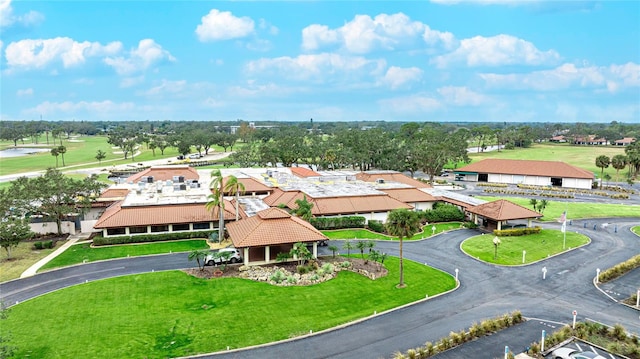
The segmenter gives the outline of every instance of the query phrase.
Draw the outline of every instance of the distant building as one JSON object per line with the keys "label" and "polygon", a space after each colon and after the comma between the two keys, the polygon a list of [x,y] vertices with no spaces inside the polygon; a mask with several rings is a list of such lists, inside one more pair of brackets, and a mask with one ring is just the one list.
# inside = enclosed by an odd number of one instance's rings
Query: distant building
{"label": "distant building", "polygon": [[618,140],[615,141],[615,145],[618,146],[627,146],[636,141],[636,138],[629,137],[625,137],[625,138]]}

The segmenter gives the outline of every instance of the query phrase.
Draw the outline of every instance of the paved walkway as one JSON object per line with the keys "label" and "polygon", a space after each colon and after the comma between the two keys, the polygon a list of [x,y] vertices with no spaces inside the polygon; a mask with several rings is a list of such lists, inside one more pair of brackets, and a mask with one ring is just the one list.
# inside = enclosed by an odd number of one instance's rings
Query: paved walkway
{"label": "paved walkway", "polygon": [[50,254],[37,262],[22,273],[20,277],[21,278],[29,277],[35,275],[40,268],[66,250],[72,245],[81,240],[88,239],[91,233],[78,233],[70,235],[65,243]]}

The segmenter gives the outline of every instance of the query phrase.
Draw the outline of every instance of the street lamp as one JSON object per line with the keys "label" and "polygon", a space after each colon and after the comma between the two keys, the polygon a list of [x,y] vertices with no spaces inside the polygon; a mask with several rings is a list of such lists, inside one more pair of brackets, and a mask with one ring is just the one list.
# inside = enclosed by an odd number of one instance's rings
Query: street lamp
{"label": "street lamp", "polygon": [[494,251],[494,260],[497,259],[497,251],[498,247],[501,242],[499,238],[496,236],[495,238],[494,236],[493,243],[495,248]]}

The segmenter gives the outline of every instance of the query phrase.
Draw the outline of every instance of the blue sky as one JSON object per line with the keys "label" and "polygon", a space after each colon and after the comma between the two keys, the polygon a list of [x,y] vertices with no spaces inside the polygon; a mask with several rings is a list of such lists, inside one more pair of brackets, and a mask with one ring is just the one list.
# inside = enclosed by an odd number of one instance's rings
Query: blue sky
{"label": "blue sky", "polygon": [[120,1],[0,1],[0,62],[1,120],[115,120],[308,121],[422,121],[534,122],[611,122],[640,123],[640,1],[433,0],[429,1]]}

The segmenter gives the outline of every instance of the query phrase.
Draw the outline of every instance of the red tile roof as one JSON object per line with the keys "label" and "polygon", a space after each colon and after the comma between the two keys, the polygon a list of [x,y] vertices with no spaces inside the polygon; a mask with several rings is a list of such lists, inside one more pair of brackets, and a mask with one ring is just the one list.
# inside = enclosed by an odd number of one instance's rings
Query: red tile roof
{"label": "red tile roof", "polygon": [[479,205],[468,209],[468,211],[493,220],[500,221],[520,219],[538,218],[543,216],[539,213],[509,201],[502,199]]}
{"label": "red tile roof", "polygon": [[519,160],[503,159],[484,159],[484,160],[456,169],[455,172],[465,172],[488,173],[519,175],[541,176],[554,177],[573,178],[594,179],[593,173],[560,161]]}
{"label": "red tile roof", "polygon": [[109,188],[104,191],[100,195],[97,200],[99,201],[120,200],[124,199],[126,197],[130,190],[125,188]]}
{"label": "red tile roof", "polygon": [[618,140],[615,141],[616,144],[630,144],[636,141],[636,139],[632,137],[625,137],[625,138]]}
{"label": "red tile roof", "polygon": [[[218,207],[209,212],[203,203],[164,205],[132,206],[123,207],[122,202],[118,202],[108,208],[93,227],[97,229],[108,228],[116,228],[136,226],[159,225],[202,222],[218,221]],[[232,202],[225,200],[224,219],[230,219],[235,218],[235,206]],[[240,208],[239,212],[241,219],[247,216]]]}
{"label": "red tile roof", "polygon": [[[258,193],[273,192],[274,188],[267,186],[253,178],[238,178],[238,182],[243,184],[245,189],[244,190],[244,194],[250,194],[254,192]],[[223,185],[226,185],[226,180],[227,182],[228,177],[223,178]],[[241,191],[241,195],[243,194]]]}
{"label": "red tile roof", "polygon": [[233,243],[236,248],[252,247],[303,242],[311,242],[321,240],[328,240],[328,238],[306,221],[294,216],[279,208],[270,208],[259,212],[254,216],[227,224],[226,228]]}
{"label": "red tile roof", "polygon": [[188,166],[168,166],[164,167],[151,167],[143,171],[131,176],[127,178],[126,182],[135,182],[140,181],[142,176],[153,176],[155,181],[160,181],[173,180],[173,176],[183,176],[187,180],[199,180],[199,175],[196,169]]}
{"label": "red tile roof", "polygon": [[317,177],[321,176],[320,174],[310,169],[302,167],[290,167],[291,173],[296,176],[299,177],[303,178],[312,177]]}
{"label": "red tile roof", "polygon": [[399,189],[378,189],[381,191],[388,194],[390,196],[395,199],[405,203],[428,202],[434,202],[438,200],[431,195],[423,191],[416,188],[401,188]]}
{"label": "red tile roof", "polygon": [[361,180],[367,182],[374,182],[379,179],[384,179],[385,181],[402,183],[418,188],[429,188],[433,187],[430,184],[414,179],[403,174],[399,172],[386,171],[382,172],[374,171],[368,172],[360,172],[356,174],[356,179]]}

